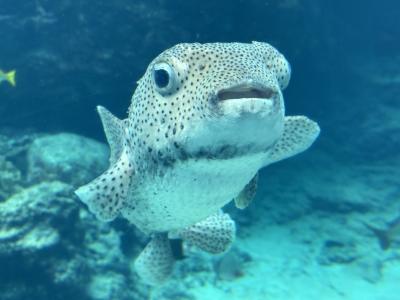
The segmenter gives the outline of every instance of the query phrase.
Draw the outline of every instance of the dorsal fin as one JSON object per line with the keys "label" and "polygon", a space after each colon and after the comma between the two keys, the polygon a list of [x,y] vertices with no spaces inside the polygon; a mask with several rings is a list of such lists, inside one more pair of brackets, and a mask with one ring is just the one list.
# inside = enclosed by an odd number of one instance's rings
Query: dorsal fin
{"label": "dorsal fin", "polygon": [[123,148],[123,144],[125,136],[125,126],[124,121],[117,118],[110,112],[105,108],[101,106],[97,106],[97,110],[100,116],[103,126],[106,137],[110,147],[110,165],[112,165],[117,161],[121,154]]}

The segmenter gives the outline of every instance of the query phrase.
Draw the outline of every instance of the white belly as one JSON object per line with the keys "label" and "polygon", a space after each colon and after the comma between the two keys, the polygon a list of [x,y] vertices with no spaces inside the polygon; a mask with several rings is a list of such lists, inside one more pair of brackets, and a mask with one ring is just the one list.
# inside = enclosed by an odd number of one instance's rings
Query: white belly
{"label": "white belly", "polygon": [[176,163],[174,167],[167,170],[163,176],[148,177],[143,180],[131,195],[129,202],[135,209],[126,208],[122,211],[123,215],[140,229],[147,233],[158,231],[168,231],[183,228],[202,220],[215,212],[234,198],[252,178],[262,166],[265,158],[265,153],[226,160],[211,160],[207,159],[191,160]]}

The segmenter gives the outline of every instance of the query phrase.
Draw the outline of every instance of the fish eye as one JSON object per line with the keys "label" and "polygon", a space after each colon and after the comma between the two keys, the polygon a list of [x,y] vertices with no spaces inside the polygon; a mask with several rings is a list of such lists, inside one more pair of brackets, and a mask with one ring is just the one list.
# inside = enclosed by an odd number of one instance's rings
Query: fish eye
{"label": "fish eye", "polygon": [[177,76],[173,67],[169,63],[161,62],[163,63],[158,63],[154,65],[153,72],[153,81],[155,85],[156,90],[163,96],[170,95],[176,91],[178,87],[178,83]]}

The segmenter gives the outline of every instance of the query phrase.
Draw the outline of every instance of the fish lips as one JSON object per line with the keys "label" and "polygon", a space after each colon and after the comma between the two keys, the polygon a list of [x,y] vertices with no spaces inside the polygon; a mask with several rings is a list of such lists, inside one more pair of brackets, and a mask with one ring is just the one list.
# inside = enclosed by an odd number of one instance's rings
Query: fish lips
{"label": "fish lips", "polygon": [[222,88],[216,92],[215,97],[216,102],[224,115],[229,115],[238,116],[250,114],[252,115],[257,114],[262,116],[274,114],[277,114],[282,106],[282,95],[278,87],[269,87],[260,83],[251,80],[247,80],[233,85],[226,88]]}

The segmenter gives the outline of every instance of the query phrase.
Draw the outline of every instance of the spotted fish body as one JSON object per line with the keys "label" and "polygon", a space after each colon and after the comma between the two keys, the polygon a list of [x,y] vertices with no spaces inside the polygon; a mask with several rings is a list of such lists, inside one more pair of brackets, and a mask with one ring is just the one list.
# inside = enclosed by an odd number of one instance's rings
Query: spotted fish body
{"label": "spotted fish body", "polygon": [[249,195],[242,191],[262,167],[305,150],[311,145],[319,133],[318,125],[305,117],[285,117],[282,90],[288,85],[290,77],[290,67],[284,56],[269,44],[254,42],[250,44],[232,43],[194,44],[179,44],[165,51],[152,61],[141,79],[133,96],[127,120],[119,120],[102,107],[98,108],[111,149],[110,168],[91,183],[78,189],[76,193],[99,219],[109,221],[121,215],[153,238],[137,260],[135,265],[140,276],[150,283],[156,284],[163,281],[171,271],[173,265],[167,236],[181,238],[209,252],[216,253],[225,251],[234,239],[234,222],[219,209],[238,195]]}

